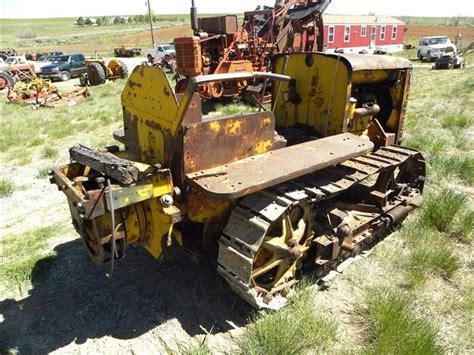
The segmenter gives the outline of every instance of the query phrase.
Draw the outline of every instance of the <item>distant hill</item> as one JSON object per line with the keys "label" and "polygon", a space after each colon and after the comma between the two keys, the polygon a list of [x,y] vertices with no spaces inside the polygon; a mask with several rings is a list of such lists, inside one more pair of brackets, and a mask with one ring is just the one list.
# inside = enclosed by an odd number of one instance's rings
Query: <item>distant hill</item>
{"label": "distant hill", "polygon": [[403,21],[408,24],[425,26],[428,25],[438,26],[457,27],[474,27],[474,17],[424,17],[402,16],[396,16],[394,17]]}

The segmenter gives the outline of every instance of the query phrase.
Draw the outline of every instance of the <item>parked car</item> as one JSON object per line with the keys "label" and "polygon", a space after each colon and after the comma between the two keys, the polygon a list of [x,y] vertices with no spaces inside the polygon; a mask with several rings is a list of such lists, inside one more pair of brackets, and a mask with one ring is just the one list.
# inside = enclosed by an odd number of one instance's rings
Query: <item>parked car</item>
{"label": "parked car", "polygon": [[9,56],[11,57],[7,57],[4,61],[4,66],[16,65],[21,64],[28,64],[28,63],[25,57],[21,56]]}
{"label": "parked car", "polygon": [[155,48],[151,51],[147,53],[147,57],[148,61],[153,62],[157,59],[162,59],[167,55],[174,57],[176,53],[175,46],[171,44],[163,44],[161,45],[155,45]]}
{"label": "parked car", "polygon": [[9,57],[14,56],[18,55],[17,54],[16,50],[12,48],[7,48],[9,49],[4,49],[0,50],[0,59],[1,57],[4,61],[5,60]]}
{"label": "parked car", "polygon": [[0,70],[7,71],[18,71],[16,70],[24,71],[24,70],[28,71],[30,66],[32,69],[33,67],[32,63],[28,62],[25,57],[21,56],[12,56],[7,58],[1,63],[0,64]]}
{"label": "parked car", "polygon": [[465,67],[465,62],[463,58],[454,52],[453,48],[449,46],[436,61],[434,66],[431,68],[436,70],[445,69],[461,69]]}
{"label": "parked car", "polygon": [[431,37],[425,37],[420,39],[419,44],[417,55],[418,59],[421,60],[425,59],[430,62],[437,59],[441,57],[446,50],[448,46],[453,48],[455,54],[457,51],[455,44],[446,36],[433,36]]}
{"label": "parked car", "polygon": [[49,65],[53,63],[53,62],[56,58],[56,56],[44,56],[39,58],[41,59],[39,60],[34,63],[35,71],[37,74],[41,73],[42,68]]}
{"label": "parked car", "polygon": [[17,81],[27,80],[27,79],[32,77],[33,65],[24,58],[26,57],[18,56],[7,57],[3,64],[0,64],[0,90],[4,89],[8,86],[12,87]]}
{"label": "parked car", "polygon": [[42,53],[38,53],[37,57],[37,61],[46,61],[47,58],[56,57],[60,57],[58,56],[66,55],[61,51],[52,51],[54,52]]}
{"label": "parked car", "polygon": [[69,54],[53,58],[52,63],[41,68],[40,76],[51,79],[59,79],[63,81],[66,81],[73,77],[77,77],[86,72],[86,60],[84,54]]}

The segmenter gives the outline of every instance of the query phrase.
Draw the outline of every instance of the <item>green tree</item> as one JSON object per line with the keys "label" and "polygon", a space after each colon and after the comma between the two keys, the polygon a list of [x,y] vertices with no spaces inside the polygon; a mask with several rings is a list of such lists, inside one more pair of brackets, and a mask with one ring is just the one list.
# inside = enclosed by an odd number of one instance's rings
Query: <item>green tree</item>
{"label": "green tree", "polygon": [[107,17],[106,16],[102,16],[101,19],[103,25],[108,25],[109,23],[109,21]]}
{"label": "green tree", "polygon": [[76,22],[78,22],[76,23],[80,26],[84,26],[85,24],[85,19],[83,17],[79,17]]}
{"label": "green tree", "polygon": [[121,18],[120,16],[116,16],[113,21],[114,24],[120,24],[121,22]]}

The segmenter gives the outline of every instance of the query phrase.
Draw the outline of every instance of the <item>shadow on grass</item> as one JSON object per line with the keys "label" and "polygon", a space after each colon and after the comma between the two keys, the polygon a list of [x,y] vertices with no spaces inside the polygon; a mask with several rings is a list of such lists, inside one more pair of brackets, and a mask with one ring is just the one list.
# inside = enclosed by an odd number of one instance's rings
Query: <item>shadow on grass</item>
{"label": "shadow on grass", "polygon": [[0,303],[0,313],[5,318],[0,325],[0,354],[11,348],[17,348],[20,353],[46,354],[74,342],[80,345],[90,339],[108,336],[120,339],[133,339],[175,317],[190,337],[200,334],[225,332],[233,328],[229,321],[238,326],[244,326],[252,313],[251,308],[232,293],[218,276],[213,265],[197,265],[184,255],[180,255],[173,261],[158,263],[142,249],[130,247],[126,259],[116,263],[113,279],[108,279],[105,275],[108,268],[97,268],[88,260],[80,239],[59,245],[55,249],[56,255],[40,260],[35,266],[32,276],[33,287],[28,297],[20,301],[8,299]]}

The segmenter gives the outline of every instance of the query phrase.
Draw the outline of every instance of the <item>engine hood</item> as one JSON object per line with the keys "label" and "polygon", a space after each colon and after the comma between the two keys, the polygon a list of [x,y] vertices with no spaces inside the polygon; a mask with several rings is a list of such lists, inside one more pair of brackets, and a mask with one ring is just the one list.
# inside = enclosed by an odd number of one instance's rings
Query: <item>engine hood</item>
{"label": "engine hood", "polygon": [[58,68],[60,70],[67,68],[67,63],[52,63],[44,66],[42,66],[42,70],[45,71],[51,71],[56,68]]}

